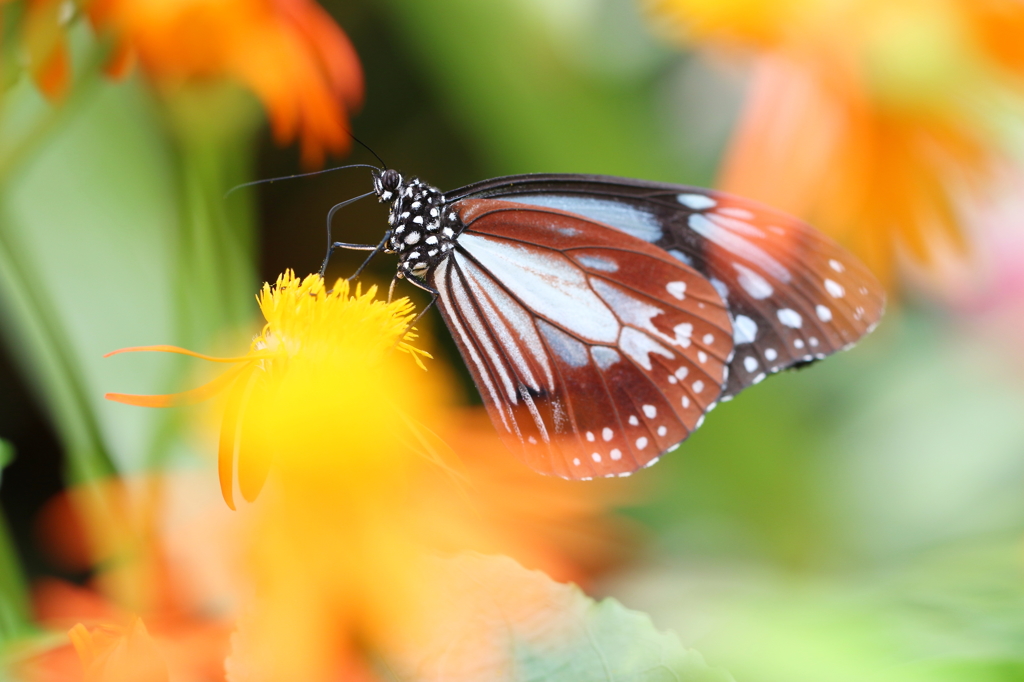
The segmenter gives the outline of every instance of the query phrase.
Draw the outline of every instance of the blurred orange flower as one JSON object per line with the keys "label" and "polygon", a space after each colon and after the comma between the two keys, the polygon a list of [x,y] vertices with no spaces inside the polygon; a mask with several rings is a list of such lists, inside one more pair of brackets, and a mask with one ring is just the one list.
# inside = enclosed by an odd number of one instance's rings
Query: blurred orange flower
{"label": "blurred orange flower", "polygon": [[89,628],[79,622],[69,631],[68,635],[81,661],[84,673],[84,682],[168,682],[169,676],[167,666],[157,650],[152,638],[139,617],[133,617],[127,626],[98,626]]}
{"label": "blurred orange flower", "polygon": [[[253,90],[267,109],[276,140],[283,145],[300,138],[303,161],[308,167],[321,165],[326,153],[340,153],[348,148],[347,115],[361,106],[364,86],[360,62],[347,36],[314,0],[85,0],[25,0],[19,32],[28,70],[42,92],[52,101],[61,99],[71,83],[72,73],[66,32],[82,7],[99,34],[111,40],[112,52],[105,67],[109,75],[120,76],[138,61],[147,76],[166,93],[195,82],[232,79]],[[12,0],[0,0],[0,4],[12,4]]]}
{"label": "blurred orange flower", "polygon": [[959,205],[966,196],[982,191],[1000,160],[999,136],[989,115],[1008,92],[1019,96],[1024,64],[1019,28],[1024,26],[1024,4],[1009,0],[859,0],[841,3],[818,0],[652,0],[652,7],[678,37],[721,53],[753,52],[755,56],[746,104],[720,171],[720,186],[803,216],[850,245],[877,274],[891,283],[899,257],[933,265],[946,255],[965,252],[964,224]]}
{"label": "blurred orange flower", "polygon": [[133,55],[150,78],[166,90],[194,80],[230,78],[241,82],[256,94],[268,110],[275,137],[280,144],[300,137],[303,160],[307,165],[321,165],[325,154],[344,151],[349,143],[346,131],[347,114],[362,105],[363,77],[358,58],[348,38],[323,9],[311,0],[89,0],[86,11],[98,30],[110,32],[119,44],[120,62]]}
{"label": "blurred orange flower", "polygon": [[[68,634],[56,645],[53,637],[42,637],[14,659],[14,668],[26,682],[160,682],[167,680],[223,680],[223,665],[234,623],[226,607],[235,595],[211,590],[204,580],[210,569],[231,556],[233,545],[219,518],[205,505],[188,514],[206,513],[202,521],[203,532],[197,532],[194,521],[175,512],[173,499],[196,489],[194,477],[167,477],[111,480],[69,490],[51,500],[38,521],[39,541],[57,567],[70,571],[89,571],[92,575],[86,588],[48,577],[36,581],[32,590],[34,618],[47,632]],[[114,508],[125,527],[113,535],[100,510]],[[172,528],[187,536],[188,542],[171,542],[167,536]],[[211,532],[216,540],[206,539]]]}

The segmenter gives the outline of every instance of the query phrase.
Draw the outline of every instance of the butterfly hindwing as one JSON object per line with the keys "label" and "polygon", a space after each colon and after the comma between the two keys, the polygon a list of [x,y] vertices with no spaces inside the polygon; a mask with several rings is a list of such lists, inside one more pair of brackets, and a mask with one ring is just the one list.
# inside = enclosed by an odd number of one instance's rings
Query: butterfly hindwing
{"label": "butterfly hindwing", "polygon": [[464,200],[455,205],[464,227],[453,255],[435,269],[429,283],[440,292],[438,302],[503,439],[534,469],[570,478],[624,475],[649,463],[687,437],[719,397],[733,352],[731,321],[720,295],[702,274],[639,238],[623,238],[621,232],[593,220],[555,210],[493,200]]}

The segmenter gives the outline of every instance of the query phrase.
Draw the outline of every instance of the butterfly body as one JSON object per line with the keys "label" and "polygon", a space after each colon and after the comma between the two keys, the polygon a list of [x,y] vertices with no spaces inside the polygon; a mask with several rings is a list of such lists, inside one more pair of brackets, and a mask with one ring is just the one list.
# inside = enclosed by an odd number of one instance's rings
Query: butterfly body
{"label": "butterfly body", "polygon": [[392,206],[383,250],[399,254],[399,275],[433,293],[503,441],[537,471],[573,479],[626,475],[655,461],[697,429],[710,409],[773,372],[811,362],[849,346],[874,328],[883,313],[884,294],[876,279],[846,251],[804,223],[753,202],[697,188],[600,176],[527,175],[490,180],[447,193],[389,170],[374,174],[374,193]]}

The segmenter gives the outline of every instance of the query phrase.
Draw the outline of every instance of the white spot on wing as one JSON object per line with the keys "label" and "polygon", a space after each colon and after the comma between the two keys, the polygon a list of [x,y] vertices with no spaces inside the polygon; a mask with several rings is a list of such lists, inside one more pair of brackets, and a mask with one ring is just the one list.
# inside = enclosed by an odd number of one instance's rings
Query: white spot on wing
{"label": "white spot on wing", "polygon": [[614,434],[611,428],[605,427],[602,431],[602,437],[605,442],[609,441],[613,438]]}
{"label": "white spot on wing", "polygon": [[634,415],[633,415],[628,418],[628,423],[633,426],[638,426],[639,422],[638,418]]}
{"label": "white spot on wing", "polygon": [[732,206],[723,206],[717,210],[718,213],[746,220],[752,220],[755,216],[750,210]]}
{"label": "white spot on wing", "polygon": [[704,388],[704,383],[700,380],[696,380],[692,385],[693,392],[698,394],[702,392]]}
{"label": "white spot on wing", "polygon": [[757,370],[759,364],[756,358],[751,356],[747,356],[743,361],[744,367],[748,373],[752,373]]}
{"label": "white spot on wing", "polygon": [[772,348],[769,348],[764,351],[764,356],[769,362],[773,362],[777,359],[778,355],[776,350]]}
{"label": "white spot on wing", "polygon": [[691,266],[693,265],[693,261],[691,257],[683,252],[679,250],[675,249],[669,249],[668,253],[685,264]]}
{"label": "white spot on wing", "polygon": [[686,282],[678,281],[672,281],[665,286],[668,293],[678,300],[684,300],[685,298],[686,286],[687,288]]}
{"label": "white spot on wing", "polygon": [[788,327],[796,329],[800,328],[802,325],[802,316],[797,312],[788,308],[784,308],[777,311],[777,317],[782,324]]}
{"label": "white spot on wing", "polygon": [[738,274],[737,280],[740,285],[750,296],[756,300],[762,300],[771,296],[774,292],[773,288],[768,281],[763,278],[760,274],[738,263],[733,263],[734,268]]}
{"label": "white spot on wing", "polygon": [[740,344],[751,343],[756,339],[757,329],[757,325],[750,317],[743,315],[737,315],[734,321],[734,344]]}
{"label": "white spot on wing", "polygon": [[682,193],[677,195],[677,202],[693,210],[703,210],[715,207],[718,203],[711,197],[703,194],[689,193]]}
{"label": "white spot on wing", "polygon": [[600,454],[596,452],[592,454],[592,458],[594,462],[601,462],[601,458],[602,459]]}
{"label": "white spot on wing", "polygon": [[622,455],[621,451],[616,448],[611,450],[609,454],[611,459],[617,461],[621,459]]}
{"label": "white spot on wing", "polygon": [[845,269],[842,263],[834,259],[830,259],[829,262],[830,267],[835,271],[840,273],[844,271]]}
{"label": "white spot on wing", "polygon": [[663,425],[658,427],[657,431],[657,435],[661,437],[664,437],[667,433],[667,427]]}
{"label": "white spot on wing", "polygon": [[652,419],[657,416],[657,408],[653,405],[645,404],[642,408],[644,413],[647,418]]}
{"label": "white spot on wing", "polygon": [[826,306],[820,304],[816,306],[816,312],[819,319],[824,322],[828,322],[832,320],[832,313],[830,309]]}
{"label": "white spot on wing", "polygon": [[592,431],[587,431],[585,435],[586,439],[590,442],[594,442],[595,440],[595,436]]}
{"label": "white spot on wing", "polygon": [[641,437],[636,440],[636,447],[638,450],[642,450],[646,447],[648,443],[648,439],[645,437]]}
{"label": "white spot on wing", "polygon": [[691,323],[681,323],[673,328],[674,334],[675,332],[677,344],[687,349],[690,345],[690,337],[692,336],[693,326]]}
{"label": "white spot on wing", "polygon": [[709,281],[713,287],[719,295],[723,300],[728,298],[729,292],[728,287],[722,281],[715,278],[710,278]]}
{"label": "white spot on wing", "polygon": [[826,291],[834,298],[842,298],[845,294],[845,290],[842,285],[830,279],[825,279],[824,284]]}

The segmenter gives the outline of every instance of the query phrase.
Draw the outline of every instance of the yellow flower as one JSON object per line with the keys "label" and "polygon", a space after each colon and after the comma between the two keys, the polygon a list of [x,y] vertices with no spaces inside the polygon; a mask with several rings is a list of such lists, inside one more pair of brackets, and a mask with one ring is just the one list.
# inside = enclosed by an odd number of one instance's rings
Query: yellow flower
{"label": "yellow flower", "polygon": [[[407,298],[388,303],[376,300],[376,286],[364,292],[358,286],[353,294],[347,281],[339,280],[330,291],[320,277],[312,274],[301,280],[290,271],[280,276],[274,286],[265,284],[257,300],[267,323],[244,357],[215,358],[172,346],[131,347],[111,354],[135,351],[159,351],[177,353],[235,365],[232,369],[201,387],[177,394],[144,396],[110,393],[105,397],[116,402],[149,407],[166,407],[203,401],[225,390],[229,396],[222,423],[219,446],[219,471],[223,496],[228,505],[234,509],[234,467],[236,462],[239,488],[245,500],[254,501],[264,485],[273,457],[296,454],[320,463],[324,448],[333,453],[335,438],[343,434],[349,443],[354,433],[372,437],[364,427],[343,432],[354,418],[366,427],[382,410],[366,410],[366,405],[401,404],[416,388],[395,379],[396,365],[382,361],[395,350],[409,354],[421,368],[428,353],[410,344],[417,334],[408,327],[414,316],[414,306]],[[383,433],[393,432],[395,424],[378,423]]]}
{"label": "yellow flower", "polygon": [[997,0],[783,0],[653,0],[652,7],[678,37],[707,50],[754,54],[747,100],[720,171],[719,186],[803,216],[850,246],[882,279],[891,281],[900,257],[934,265],[947,253],[965,252],[959,202],[976,193],[992,178],[1003,150],[991,118],[999,100],[1020,96],[1024,59],[1015,27],[1024,25],[1024,3]]}
{"label": "yellow flower", "polygon": [[[372,678],[369,659],[446,624],[452,614],[430,607],[435,585],[427,580],[437,554],[466,550],[506,552],[564,578],[586,578],[580,559],[603,561],[614,559],[614,534],[594,533],[587,522],[608,505],[600,487],[538,477],[511,457],[481,413],[470,423],[451,409],[451,393],[442,371],[422,372],[424,351],[411,345],[413,306],[405,300],[388,303],[374,300],[375,290],[351,292],[343,281],[329,293],[318,276],[299,280],[288,272],[273,286],[265,286],[258,300],[267,323],[244,357],[220,359],[234,365],[225,375],[194,391],[168,396],[108,396],[133,405],[166,406],[206,398],[221,390],[229,394],[220,437],[220,476],[224,498],[233,506],[234,463],[239,487],[246,500],[260,499],[231,516],[238,523],[230,540],[243,548],[230,582],[244,596],[225,669],[238,682],[301,680],[308,682]],[[148,347],[152,350],[188,352],[172,347]],[[467,457],[463,463],[449,444]]]}

